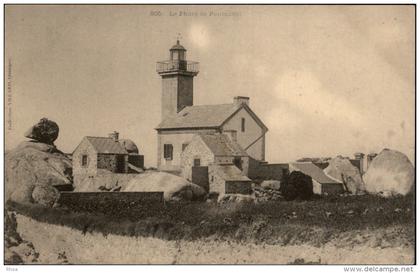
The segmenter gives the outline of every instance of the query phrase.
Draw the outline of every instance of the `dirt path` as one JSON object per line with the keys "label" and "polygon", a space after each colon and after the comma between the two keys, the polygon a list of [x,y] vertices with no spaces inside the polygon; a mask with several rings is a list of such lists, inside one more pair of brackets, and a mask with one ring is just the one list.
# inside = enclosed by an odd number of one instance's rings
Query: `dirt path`
{"label": "dirt path", "polygon": [[138,237],[128,237],[113,235],[104,236],[96,233],[85,235],[79,231],[66,227],[41,223],[25,216],[17,215],[17,229],[23,239],[32,242],[36,250],[40,253],[39,261],[44,264],[68,262],[78,264],[206,264],[284,264],[296,262],[331,264],[411,264],[414,260],[414,247],[400,247],[378,248],[363,245],[352,248],[339,248],[329,243],[321,248],[306,245],[294,246],[262,245],[233,243],[228,241],[202,240],[190,242],[184,241],[166,241],[161,239]]}

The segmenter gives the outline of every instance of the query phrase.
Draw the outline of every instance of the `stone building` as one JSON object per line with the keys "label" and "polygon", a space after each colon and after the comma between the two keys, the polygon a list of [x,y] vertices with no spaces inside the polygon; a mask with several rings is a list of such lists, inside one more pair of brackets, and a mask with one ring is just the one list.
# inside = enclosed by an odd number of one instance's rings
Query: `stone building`
{"label": "stone building", "polygon": [[193,182],[212,192],[216,192],[220,194],[231,193],[248,193],[251,189],[251,181],[247,176],[249,165],[249,156],[236,141],[234,134],[223,134],[218,133],[214,134],[196,134],[181,154],[181,162],[182,176],[188,180]]}
{"label": "stone building", "polygon": [[232,103],[213,105],[193,105],[193,79],[198,73],[198,63],[186,61],[186,49],[178,42],[170,50],[170,60],[157,63],[157,72],[162,78],[162,122],[156,127],[158,140],[157,157],[157,166],[159,170],[181,173],[183,168],[181,160],[183,152],[196,134],[225,134],[234,135],[235,141],[248,156],[257,161],[265,161],[265,135],[268,130],[264,124],[252,110],[249,103],[249,98],[238,96],[234,98]]}
{"label": "stone building", "polygon": [[291,172],[295,171],[299,171],[311,177],[313,184],[313,192],[316,194],[325,194],[329,195],[340,194],[344,192],[344,186],[342,182],[332,177],[325,174],[323,170],[311,162],[294,162],[289,164],[289,171]]}
{"label": "stone building", "polygon": [[144,159],[143,155],[139,155],[138,149],[135,143],[128,139],[123,139],[119,140],[118,136],[119,136],[118,132],[113,132],[107,137],[99,137],[85,136],[72,154],[73,173],[75,182],[81,181],[86,178],[92,178],[96,176],[101,172],[122,174],[125,173],[136,173],[141,172],[144,167]]}

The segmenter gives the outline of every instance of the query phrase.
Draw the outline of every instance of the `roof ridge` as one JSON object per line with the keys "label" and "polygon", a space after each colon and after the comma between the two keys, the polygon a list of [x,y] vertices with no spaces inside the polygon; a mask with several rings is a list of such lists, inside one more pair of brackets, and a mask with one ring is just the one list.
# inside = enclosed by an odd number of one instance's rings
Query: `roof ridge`
{"label": "roof ridge", "polygon": [[223,103],[219,104],[206,104],[196,105],[186,106],[185,108],[189,107],[193,107],[208,106],[212,106],[227,105],[236,105],[233,103]]}
{"label": "roof ridge", "polygon": [[96,136],[86,136],[84,137],[91,138],[100,138],[113,139],[110,137]]}

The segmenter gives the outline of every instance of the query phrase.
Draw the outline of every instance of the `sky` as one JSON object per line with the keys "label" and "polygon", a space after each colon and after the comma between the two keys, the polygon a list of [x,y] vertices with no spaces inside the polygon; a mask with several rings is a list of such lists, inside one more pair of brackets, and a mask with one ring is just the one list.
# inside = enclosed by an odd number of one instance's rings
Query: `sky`
{"label": "sky", "polygon": [[269,128],[266,140],[266,159],[271,163],[289,162],[302,157],[352,156],[356,152],[379,152],[384,148],[396,149],[406,154],[413,163],[414,157],[415,125],[415,6],[324,5],[320,6],[288,5],[268,6],[150,6],[144,5],[94,6],[8,5],[5,11],[5,39],[6,85],[6,100],[10,100],[5,109],[6,149],[11,149],[24,140],[24,132],[42,117],[46,117],[58,123],[61,132],[55,143],[63,152],[72,152],[85,136],[105,136],[115,130],[121,133],[119,137],[132,139],[144,155],[146,166],[156,166],[157,138],[155,128],[160,121],[161,79],[156,72],[156,62],[169,59],[169,47],[175,44],[179,32],[189,60],[200,62],[200,72],[194,80],[194,105],[230,103],[234,96],[249,96],[251,108]]}

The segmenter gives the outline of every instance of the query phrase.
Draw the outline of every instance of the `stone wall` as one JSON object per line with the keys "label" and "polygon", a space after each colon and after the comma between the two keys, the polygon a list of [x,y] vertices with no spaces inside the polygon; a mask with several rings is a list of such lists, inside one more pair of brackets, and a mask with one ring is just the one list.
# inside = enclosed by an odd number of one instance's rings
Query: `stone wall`
{"label": "stone wall", "polygon": [[225,184],[224,186],[225,181],[219,173],[218,170],[218,165],[216,164],[210,164],[209,167],[208,172],[209,170],[209,192],[215,192],[220,194],[224,194],[225,190]]}
{"label": "stone wall", "polygon": [[335,195],[340,194],[344,192],[344,189],[342,184],[336,183],[338,184],[322,184],[322,194]]}
{"label": "stone wall", "polygon": [[[74,152],[72,156],[72,161],[74,180],[77,185],[77,178],[80,177],[92,176],[96,175],[97,171],[97,156],[95,150],[86,138],[83,138],[81,142],[77,147]],[[87,156],[87,165],[83,166],[82,163],[82,158],[84,155]]]}
{"label": "stone wall", "polygon": [[[217,131],[213,129],[206,130],[176,130],[158,131],[157,140],[158,144],[157,155],[158,160],[157,165],[158,169],[162,171],[181,171],[181,155],[183,151],[182,146],[191,142],[195,134],[204,133],[214,133]],[[172,160],[165,159],[163,154],[164,148],[164,144],[172,144],[173,148],[173,156]]]}
{"label": "stone wall", "polygon": [[126,159],[127,161],[126,155],[106,154],[98,154],[97,159],[97,168],[100,169],[106,169],[112,172],[117,173],[125,173],[127,172],[127,168]]}
{"label": "stone wall", "polygon": [[200,186],[208,192],[209,190],[209,180],[208,167],[206,166],[198,166],[194,167],[193,165],[192,170],[192,177],[191,182]]}
{"label": "stone wall", "polygon": [[157,209],[164,205],[163,192],[61,192],[60,198],[58,203],[76,211],[81,211],[98,212],[108,214],[115,212],[118,212],[126,210],[136,210],[136,209],[144,211],[150,209]]}
{"label": "stone wall", "polygon": [[204,143],[198,135],[195,135],[191,141],[182,153],[181,156],[181,164],[182,168],[181,169],[182,177],[190,181],[192,180],[192,168],[194,164],[194,159],[200,159],[200,166],[208,166],[215,161],[214,156],[207,146]]}
{"label": "stone wall", "polygon": [[251,194],[252,192],[252,181],[226,181],[225,184],[225,193],[228,194]]}
{"label": "stone wall", "polygon": [[262,163],[262,164],[257,161],[253,159],[250,159],[249,168],[249,172],[248,177],[252,179],[259,180],[273,180],[284,181],[284,180],[289,173],[289,165],[287,164],[266,164]]}

